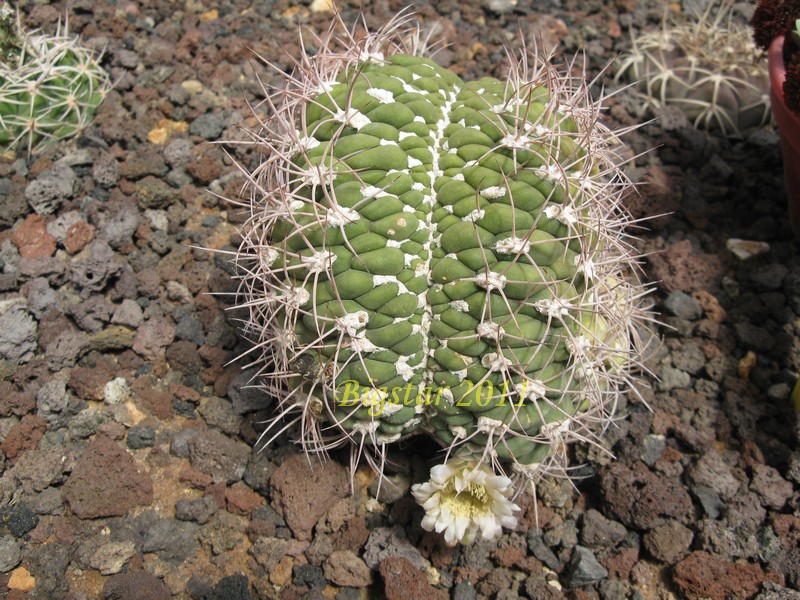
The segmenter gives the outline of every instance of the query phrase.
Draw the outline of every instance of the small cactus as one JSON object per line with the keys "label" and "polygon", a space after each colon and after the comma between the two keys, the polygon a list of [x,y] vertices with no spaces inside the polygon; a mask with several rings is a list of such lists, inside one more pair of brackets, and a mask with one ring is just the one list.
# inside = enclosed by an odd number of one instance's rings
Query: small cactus
{"label": "small cactus", "polygon": [[51,36],[23,31],[15,12],[6,2],[0,8],[0,152],[5,153],[23,145],[29,154],[54,141],[72,137],[82,132],[90,122],[96,109],[105,97],[111,86],[109,78],[91,51],[80,46],[78,40],[68,34],[67,26],[59,24],[55,35]]}
{"label": "small cactus", "polygon": [[618,59],[617,80],[624,79],[633,83],[648,107],[652,109],[673,105],[681,109],[695,126],[720,131],[725,135],[738,136],[749,128],[762,126],[770,123],[769,79],[767,70],[746,24],[737,22],[732,15],[732,0],[723,0],[713,15],[714,2],[696,19],[682,22],[671,22],[665,14],[661,30],[648,32],[631,38],[632,49]]}
{"label": "small cactus", "polygon": [[620,169],[619,138],[599,121],[600,104],[591,101],[585,79],[564,74],[535,53],[512,56],[508,80],[488,78],[467,82],[423,55],[425,48],[407,16],[399,16],[379,30],[334,48],[332,29],[313,56],[302,55],[293,74],[266,99],[271,112],[256,140],[265,159],[251,175],[251,211],[236,258],[243,306],[250,312],[242,330],[254,341],[262,387],[278,399],[280,409],[263,437],[267,443],[292,426],[299,428],[299,442],[308,453],[351,445],[356,462],[363,454],[379,470],[389,443],[427,432],[446,449],[445,464],[433,469],[431,482],[414,487],[414,494],[429,513],[422,526],[444,532],[449,543],[493,537],[516,521],[510,496],[545,475],[565,471],[565,443],[598,439],[641,357],[637,325],[647,317],[639,302],[644,289],[635,281],[635,253],[624,230],[630,221],[620,202],[632,186]]}

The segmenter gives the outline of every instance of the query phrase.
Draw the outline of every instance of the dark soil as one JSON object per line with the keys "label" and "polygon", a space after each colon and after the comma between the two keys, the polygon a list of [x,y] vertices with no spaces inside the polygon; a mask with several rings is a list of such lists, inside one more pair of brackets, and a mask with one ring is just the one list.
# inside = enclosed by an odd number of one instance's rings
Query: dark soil
{"label": "dark soil", "polygon": [[[333,455],[324,468],[307,462],[285,434],[260,454],[252,450],[272,401],[247,386],[251,372],[228,362],[247,349],[229,307],[236,284],[225,252],[236,247],[244,210],[219,198],[236,198],[245,180],[236,162],[252,171],[260,157],[252,146],[210,141],[247,139],[244,129],[258,126],[250,108],[262,97],[262,85],[281,81],[256,55],[285,70],[298,53],[298,32],[324,32],[332,16],[288,0],[202,2],[71,1],[51,3],[20,1],[23,23],[50,31],[69,6],[70,29],[106,52],[103,61],[117,83],[86,135],[28,158],[0,158],[0,597],[17,598],[386,598],[766,599],[800,599],[800,458],[797,415],[790,398],[800,364],[800,258],[787,218],[778,135],[765,129],[736,140],[694,129],[681,113],[668,109],[625,137],[632,157],[627,173],[641,184],[629,207],[637,217],[651,217],[639,232],[663,343],[649,363],[658,380],[643,381],[640,400],[633,395],[605,439],[616,461],[595,449],[575,448],[578,480],[542,484],[537,502],[523,495],[519,526],[495,542],[452,548],[419,527],[422,514],[407,489],[425,478],[434,444],[416,439],[394,449],[390,485],[378,489],[366,464],[351,475],[347,454]],[[437,60],[468,78],[504,74],[506,44],[517,46],[520,32],[566,54],[584,51],[590,79],[629,44],[630,33],[659,26],[664,4],[655,0],[458,1],[418,4],[421,24],[449,43]],[[608,98],[607,125],[624,128],[643,121],[637,98],[628,89]],[[404,4],[385,0],[367,4],[364,19],[371,28],[383,23]],[[615,90],[612,66],[595,85]],[[345,22],[355,22],[358,5],[341,5]],[[753,255],[743,260],[731,251],[743,247]]]}

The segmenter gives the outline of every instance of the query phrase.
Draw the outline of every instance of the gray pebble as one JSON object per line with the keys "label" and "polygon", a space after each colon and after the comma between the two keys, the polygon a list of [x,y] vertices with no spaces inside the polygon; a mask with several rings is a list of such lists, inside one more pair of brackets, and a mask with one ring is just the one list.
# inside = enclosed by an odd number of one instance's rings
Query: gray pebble
{"label": "gray pebble", "polygon": [[64,513],[64,502],[60,487],[48,487],[37,494],[25,497],[25,505],[39,515],[59,515]]}
{"label": "gray pebble", "polygon": [[20,364],[28,362],[33,358],[38,346],[38,326],[28,311],[26,302],[21,298],[13,298],[8,300],[0,300],[0,358],[7,360],[13,364]]}
{"label": "gray pebble", "polygon": [[127,444],[130,449],[139,449],[153,447],[155,442],[155,434],[154,430],[151,426],[143,425],[141,426],[134,426],[129,429],[127,435]]}
{"label": "gray pebble", "polygon": [[161,560],[173,563],[181,563],[194,555],[197,549],[197,538],[199,531],[198,525],[190,522],[167,519],[160,519],[145,529],[142,545],[142,552],[155,552]]}
{"label": "gray pebble", "polygon": [[127,244],[130,242],[140,223],[140,215],[135,205],[131,202],[121,202],[112,206],[101,221],[99,229],[98,238],[103,239],[111,248],[118,248]]}
{"label": "gray pebble", "polygon": [[202,400],[198,411],[207,424],[229,434],[237,434],[240,428],[242,417],[235,413],[230,402],[224,399],[216,397],[210,397]]}
{"label": "gray pebble", "polygon": [[241,415],[258,410],[264,409],[268,403],[266,398],[262,390],[252,387],[257,384],[254,378],[256,373],[252,371],[244,371],[232,380],[228,387],[227,394],[232,402],[233,408],[236,413]]}
{"label": "gray pebble", "polygon": [[558,569],[560,563],[558,557],[554,554],[550,547],[544,542],[541,530],[533,529],[529,529],[527,536],[527,546],[532,555],[552,570]]}
{"label": "gray pebble", "polygon": [[4,536],[0,538],[0,572],[7,573],[17,566],[21,562],[22,556],[22,547],[15,539],[9,536]]}
{"label": "gray pebble", "polygon": [[47,382],[41,387],[37,393],[37,414],[46,417],[55,413],[60,413],[67,407],[69,399],[66,390],[66,381],[59,379],[54,379]]}
{"label": "gray pebble", "polygon": [[373,530],[370,534],[365,546],[363,557],[364,562],[372,569],[377,569],[382,559],[389,557],[402,557],[407,559],[417,568],[423,571],[431,566],[429,561],[423,557],[418,549],[408,541],[403,527],[395,526],[391,528],[380,527]]}
{"label": "gray pebble", "polygon": [[189,133],[203,138],[209,140],[215,140],[219,138],[223,131],[225,126],[225,119],[224,115],[217,113],[206,113],[194,120],[189,127]]}
{"label": "gray pebble", "polygon": [[593,552],[587,548],[578,545],[574,547],[572,557],[567,566],[565,578],[565,584],[569,587],[574,588],[581,587],[592,584],[608,576],[608,571],[597,560]]}
{"label": "gray pebble", "polygon": [[105,188],[110,188],[117,184],[119,177],[119,164],[114,158],[107,154],[102,154],[93,165],[92,174],[93,178],[97,184]]}
{"label": "gray pebble", "polygon": [[251,451],[250,447],[243,443],[232,439],[214,429],[210,429],[201,432],[188,440],[189,456],[192,466],[197,469],[212,476],[215,482],[222,482],[233,483],[241,479],[247,464]]}
{"label": "gray pebble", "polygon": [[164,149],[163,154],[165,160],[173,167],[179,167],[189,162],[192,158],[192,150],[194,143],[190,140],[186,138],[175,138],[168,143]]}
{"label": "gray pebble", "polygon": [[137,302],[131,299],[126,298],[122,302],[115,310],[111,319],[111,323],[117,325],[123,325],[134,329],[139,327],[143,320],[143,313],[141,308]]}
{"label": "gray pebble", "polygon": [[186,314],[177,321],[175,332],[176,337],[181,340],[189,341],[198,345],[202,345],[205,341],[205,336],[202,324],[196,315],[192,314]]}
{"label": "gray pebble", "polygon": [[63,202],[73,196],[76,179],[75,173],[68,165],[56,163],[50,170],[44,172],[26,186],[25,191],[25,196],[29,204],[37,214],[51,214],[56,211]]}
{"label": "gray pebble", "polygon": [[699,346],[692,341],[688,341],[672,351],[671,355],[673,366],[682,371],[692,374],[696,374],[705,366],[706,358]]}
{"label": "gray pebble", "polygon": [[702,316],[702,309],[698,301],[688,294],[678,291],[674,291],[666,298],[663,304],[664,308],[671,314],[677,317],[691,321],[698,319]]}
{"label": "gray pebble", "polygon": [[95,332],[101,330],[111,319],[114,309],[112,305],[102,295],[95,295],[90,297],[86,300],[75,305],[70,306],[67,312],[81,329],[91,332]]}
{"label": "gray pebble", "polygon": [[50,309],[59,307],[59,300],[57,292],[51,288],[47,279],[42,277],[38,277],[27,282],[23,285],[22,290],[28,300],[28,307],[30,311],[37,319],[41,319],[44,314]]}
{"label": "gray pebble", "polygon": [[190,439],[199,434],[199,430],[192,428],[184,428],[173,433],[170,443],[170,452],[175,456],[182,458],[189,458],[189,448],[188,443]]}
{"label": "gray pebble", "polygon": [[687,389],[691,387],[691,376],[686,372],[671,366],[664,366],[658,374],[659,379],[656,384],[658,391],[667,391],[675,389]]}
{"label": "gray pebble", "polygon": [[581,534],[581,542],[587,546],[602,547],[614,546],[622,541],[627,536],[627,531],[623,524],[606,517],[598,511],[594,509],[589,509],[584,513],[583,518]]}
{"label": "gray pebble", "polygon": [[198,499],[182,499],[177,501],[175,505],[175,518],[182,521],[193,521],[204,525],[218,509],[217,503],[212,496],[208,495]]}
{"label": "gray pebble", "polygon": [[86,408],[70,419],[68,426],[68,430],[72,439],[85,439],[94,434],[101,423],[108,422],[108,414],[100,412],[93,408]]}
{"label": "gray pebble", "polygon": [[474,600],[477,598],[477,594],[471,582],[467,580],[464,580],[457,584],[453,590],[453,594],[452,596],[453,600]]}

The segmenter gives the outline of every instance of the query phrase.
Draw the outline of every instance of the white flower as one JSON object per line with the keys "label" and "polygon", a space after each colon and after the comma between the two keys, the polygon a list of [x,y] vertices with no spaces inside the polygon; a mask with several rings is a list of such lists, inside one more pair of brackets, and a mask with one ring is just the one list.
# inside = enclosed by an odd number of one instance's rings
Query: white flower
{"label": "white flower", "polygon": [[432,467],[430,481],[412,486],[412,494],[426,512],[421,524],[426,531],[444,532],[445,541],[451,546],[457,543],[468,544],[480,539],[490,540],[500,536],[503,527],[512,528],[516,526],[517,520],[513,513],[520,510],[509,498],[512,491],[511,481],[508,477],[496,475],[486,467],[461,459],[453,459],[448,463]]}

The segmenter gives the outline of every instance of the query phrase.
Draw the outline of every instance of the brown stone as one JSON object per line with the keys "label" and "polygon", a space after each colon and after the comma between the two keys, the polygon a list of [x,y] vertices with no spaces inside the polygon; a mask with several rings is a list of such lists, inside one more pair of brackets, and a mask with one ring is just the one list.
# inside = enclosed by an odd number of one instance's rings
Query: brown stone
{"label": "brown stone", "polygon": [[75,367],[70,373],[68,385],[80,399],[87,400],[102,401],[104,398],[104,393],[105,385],[115,377],[112,367],[107,363],[99,361],[91,367]]}
{"label": "brown stone", "polygon": [[114,575],[105,581],[102,598],[108,599],[143,600],[168,600],[173,597],[169,589],[156,575],[142,571],[133,571]]}
{"label": "brown stone", "polygon": [[72,255],[76,254],[85,248],[94,238],[95,227],[83,220],[79,220],[72,225],[68,229],[63,243],[64,247],[68,254]]}
{"label": "brown stone", "polygon": [[424,574],[412,565],[410,561],[402,557],[389,557],[382,560],[379,565],[379,571],[384,583],[384,591],[387,600],[409,600],[419,598],[444,600],[449,598],[448,594],[443,590],[433,588],[428,582]]}
{"label": "brown stone", "polygon": [[168,391],[155,387],[152,381],[149,377],[143,377],[134,380],[131,384],[133,392],[132,396],[137,405],[160,419],[166,419],[171,417],[173,413],[172,396]]}
{"label": "brown stone", "polygon": [[152,482],[149,475],[139,472],[131,455],[117,443],[104,436],[97,436],[81,455],[63,488],[64,497],[72,510],[79,518],[92,518],[124,515],[135,506],[152,504],[153,492]]}
{"label": "brown stone", "polygon": [[650,529],[665,523],[668,518],[685,519],[693,509],[693,503],[687,491],[679,482],[652,472],[643,462],[638,461],[630,467],[620,462],[612,464],[603,474],[601,480],[601,488],[611,514],[625,525],[641,529]]}
{"label": "brown stone", "polygon": [[673,521],[656,528],[646,533],[643,539],[644,545],[648,552],[656,559],[670,565],[676,562],[687,554],[693,540],[693,534],[691,530],[677,522]]}
{"label": "brown stone", "polygon": [[164,355],[165,348],[171,344],[175,335],[175,328],[169,320],[163,317],[154,317],[147,320],[143,325],[139,327],[132,349],[145,358],[151,360]]}
{"label": "brown stone", "polygon": [[21,257],[34,259],[39,258],[50,257],[55,253],[56,247],[56,239],[47,232],[46,225],[43,215],[35,214],[30,214],[11,235],[12,242],[18,247]]}
{"label": "brown stone", "polygon": [[763,582],[772,581],[780,583],[779,578],[775,573],[765,573],[758,564],[729,562],[703,551],[695,551],[674,567],[673,581],[687,600],[698,600],[707,598],[711,600],[724,600],[729,597],[752,598],[759,590]]}
{"label": "brown stone", "polygon": [[333,544],[336,549],[347,550],[358,552],[366,542],[371,532],[367,527],[363,516],[355,516],[348,519],[338,531],[332,537]]}
{"label": "brown stone", "polygon": [[20,392],[17,389],[12,383],[0,380],[0,417],[7,417],[12,415],[23,416],[35,409],[36,403],[32,395]]}
{"label": "brown stone", "polygon": [[332,552],[323,565],[325,577],[336,585],[347,587],[362,588],[372,584],[373,572],[360,557],[353,552],[348,550],[336,550]]}
{"label": "brown stone", "polygon": [[19,422],[12,427],[5,439],[0,446],[7,458],[13,461],[23,452],[29,449],[35,448],[44,435],[47,429],[47,422],[41,417],[33,415],[25,415]]}
{"label": "brown stone", "polygon": [[301,454],[288,457],[272,475],[270,485],[273,506],[284,518],[299,540],[309,540],[314,526],[336,500],[349,494],[349,483],[346,471],[340,464],[332,460],[322,464],[315,458],[308,458]]}
{"label": "brown stone", "polygon": [[241,482],[237,482],[227,489],[225,495],[227,503],[227,510],[232,513],[245,516],[250,514],[256,508],[263,504],[264,498],[259,494],[255,492],[245,484]]}
{"label": "brown stone", "polygon": [[699,290],[712,288],[720,279],[724,271],[721,259],[716,255],[695,252],[690,240],[683,240],[668,247],[662,251],[650,254],[648,258],[652,265],[653,279],[660,281],[662,287],[667,291],[682,291],[688,293]]}

